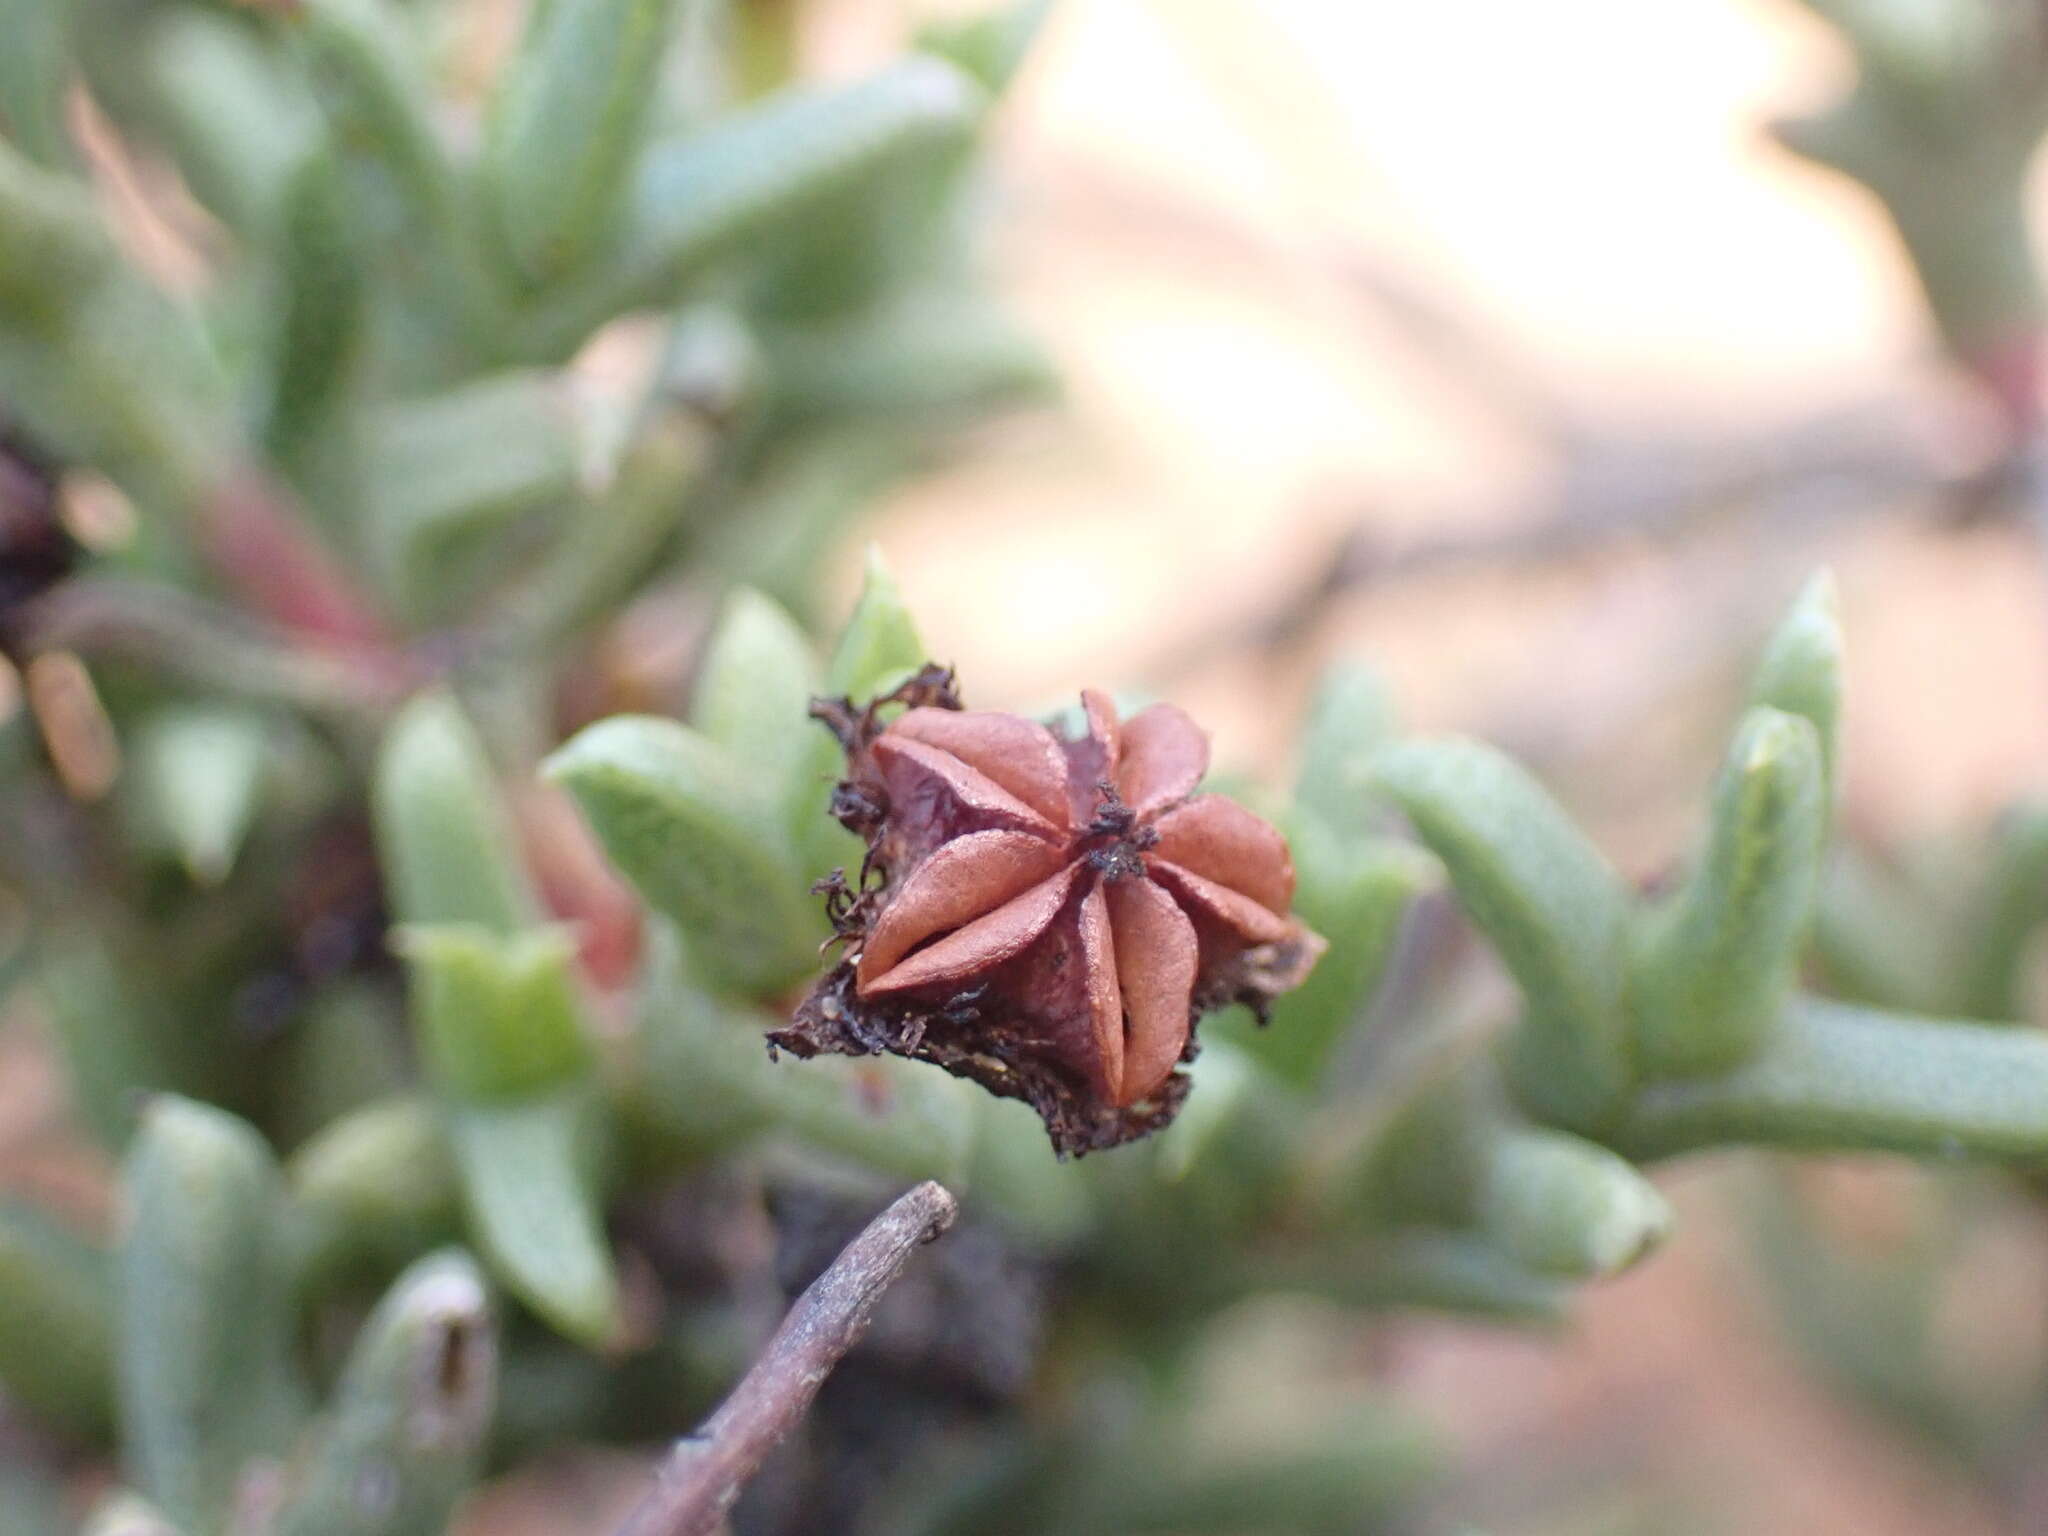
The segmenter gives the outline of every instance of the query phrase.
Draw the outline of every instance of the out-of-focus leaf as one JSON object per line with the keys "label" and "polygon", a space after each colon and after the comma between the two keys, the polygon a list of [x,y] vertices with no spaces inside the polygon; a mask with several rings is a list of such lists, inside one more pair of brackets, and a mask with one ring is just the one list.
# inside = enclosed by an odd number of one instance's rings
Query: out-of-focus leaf
{"label": "out-of-focus leaf", "polygon": [[142,829],[173,853],[195,885],[216,886],[227,878],[257,812],[276,730],[262,715],[229,707],[167,706],[147,719],[134,734],[126,779]]}
{"label": "out-of-focus leaf", "polygon": [[274,1133],[282,1146],[293,1147],[364,1106],[402,1090],[412,1076],[400,1001],[379,982],[343,982],[324,987],[311,999],[293,1025],[287,1059],[278,1070]]}
{"label": "out-of-focus leaf", "polygon": [[512,829],[480,740],[456,701],[445,693],[427,692],[407,703],[390,725],[377,764],[373,795],[379,850],[390,907],[399,921],[409,923],[475,923],[505,934],[526,928],[537,920],[538,905],[514,850]]}
{"label": "out-of-focus leaf", "polygon": [[64,119],[64,97],[70,81],[70,7],[59,0],[0,0],[0,35],[9,38],[9,48],[0,51],[0,134],[15,144],[29,158],[49,168],[67,167],[75,155]]}
{"label": "out-of-focus leaf", "polygon": [[691,978],[696,952],[684,953],[672,928],[659,923],[652,928],[632,1114],[659,1145],[659,1160],[689,1159],[775,1138],[904,1178],[961,1182],[976,1151],[981,1106],[979,1090],[917,1063],[891,1058],[827,1058],[801,1063],[770,1061],[764,1040],[771,1018],[725,1004]]}
{"label": "out-of-focus leaf", "polygon": [[1639,947],[1630,997],[1644,1071],[1679,1076],[1730,1069],[1760,1048],[1773,1024],[1810,925],[1827,821],[1823,761],[1818,735],[1806,718],[1759,706],[1744,717],[1717,784],[1706,848],[1671,904],[1650,918]]}
{"label": "out-of-focus leaf", "polygon": [[1807,719],[1815,728],[1821,749],[1824,783],[1833,783],[1842,690],[1843,643],[1835,582],[1830,574],[1822,571],[1806,584],[1772,636],[1752,678],[1750,697],[1752,706],[1765,706]]}
{"label": "out-of-focus leaf", "polygon": [[75,5],[76,33],[89,80],[118,114],[142,126],[156,146],[170,154],[186,186],[204,207],[246,239],[263,240],[274,227],[288,178],[312,140],[315,125],[291,69],[261,33],[218,8]]}
{"label": "out-of-focus leaf", "polygon": [[1379,809],[1371,792],[1370,771],[1372,757],[1393,738],[1393,712],[1384,682],[1374,670],[1361,665],[1340,663],[1329,668],[1318,681],[1300,741],[1300,759],[1294,786],[1294,808],[1316,818],[1316,827],[1303,829],[1302,836],[1361,835],[1370,832]]}
{"label": "out-of-focus leaf", "polygon": [[597,1178],[605,1151],[590,1045],[579,1018],[573,975],[574,939],[564,931],[538,928],[499,934],[472,923],[405,927],[397,941],[412,973],[413,1017],[479,1244],[510,1288],[557,1329],[594,1347],[608,1343],[618,1326],[618,1291],[602,1223]]}
{"label": "out-of-focus leaf", "polygon": [[0,1388],[33,1417],[64,1432],[94,1440],[105,1435],[112,1426],[114,1389],[113,1290],[107,1256],[39,1211],[19,1204],[0,1205]]}
{"label": "out-of-focus leaf", "polygon": [[1863,849],[1850,844],[1836,848],[1823,871],[1814,930],[1814,958],[1826,992],[1845,1001],[1911,1013],[1940,1014],[1950,1000],[1945,995],[1955,942],[1942,918],[1938,897],[1920,889],[1900,871],[1882,866]]}
{"label": "out-of-focus leaf", "polygon": [[1595,1128],[1615,1113],[1629,1086],[1627,1023],[1620,1000],[1628,899],[1610,868],[1550,797],[1516,764],[1490,747],[1472,741],[1412,742],[1392,747],[1375,759],[1375,780],[1406,814],[1421,839],[1442,859],[1467,914],[1487,934],[1523,991],[1527,1010],[1512,1047],[1510,1072],[1513,1089],[1539,1116],[1579,1129]]}
{"label": "out-of-focus leaf", "polygon": [[460,259],[453,249],[462,240],[457,182],[432,122],[433,98],[421,67],[422,50],[399,10],[378,0],[306,0],[288,13],[288,20],[302,35],[312,78],[338,151],[379,167],[404,211],[403,228],[415,246],[423,240],[441,250],[413,251],[415,258]]}
{"label": "out-of-focus leaf", "polygon": [[1953,1005],[1967,1016],[1993,1020],[2027,1020],[2031,1014],[2027,992],[2029,965],[2048,917],[2048,805],[2033,803],[2013,807],[1998,822],[1989,851],[1990,869],[1970,906],[1960,940],[1961,955]]}
{"label": "out-of-focus leaf", "polygon": [[185,1536],[160,1512],[132,1493],[116,1492],[98,1503],[88,1516],[83,1529],[83,1536]]}
{"label": "out-of-focus leaf", "polygon": [[791,860],[786,837],[759,784],[712,742],[674,721],[621,715],[589,727],[552,755],[543,771],[572,793],[613,861],[655,909],[681,925],[700,961],[728,983],[761,991],[785,984],[813,968],[820,923]]}
{"label": "out-of-focus leaf", "polygon": [[1979,1158],[2034,1162],[2048,1160],[2048,1039],[2036,1032],[1870,1011],[1811,998],[1790,1001],[1761,1053],[1724,1076],[1650,1084],[1637,1095],[1626,1121],[1603,1140],[1638,1161],[1705,1146],[1751,1143],[1819,1150],[1894,1151],[1935,1158]]}
{"label": "out-of-focus leaf", "polygon": [[1480,1228],[1509,1255],[1535,1273],[1573,1280],[1604,1278],[1625,1270],[1658,1245],[1671,1229],[1671,1211],[1656,1189],[1619,1156],[1565,1133],[1506,1126],[1490,1146],[1480,1206]]}
{"label": "out-of-focus leaf", "polygon": [[235,418],[227,379],[190,311],[124,269],[83,184],[34,166],[0,141],[0,394],[8,398],[10,415],[59,456],[95,464],[142,501],[184,511],[220,473]]}
{"label": "out-of-focus leaf", "polygon": [[292,1365],[293,1336],[279,1172],[259,1136],[235,1117],[187,1100],[164,1096],[151,1103],[123,1169],[128,1226],[118,1259],[119,1389],[123,1450],[136,1487],[181,1524],[198,1531],[221,1528],[251,1457],[279,1454],[288,1446],[304,1414],[303,1392]]}
{"label": "out-of-focus leaf", "polygon": [[649,422],[640,430],[608,493],[580,504],[574,517],[566,522],[527,584],[505,604],[515,627],[543,643],[607,615],[658,562],[664,546],[694,508],[693,496],[714,460],[711,440],[700,424],[673,416]]}
{"label": "out-of-focus leaf", "polygon": [[847,193],[910,158],[964,142],[985,104],[979,88],[957,69],[935,58],[913,58],[850,86],[787,92],[683,139],[656,143],[644,155],[630,198],[616,259],[601,266],[540,316],[528,347],[535,356],[557,356],[608,318],[628,310],[672,304],[706,267],[773,223],[796,218],[818,199]]}
{"label": "out-of-focus leaf", "polygon": [[593,1065],[592,1051],[578,1018],[572,966],[576,948],[573,936],[560,928],[539,928],[504,935],[472,923],[405,926],[393,941],[411,971],[414,1021],[430,1079],[463,1101],[499,1101],[544,1093],[581,1078]]}
{"label": "out-of-focus leaf", "polygon": [[385,1098],[336,1120],[295,1154],[286,1168],[302,1270],[316,1280],[338,1272],[393,1270],[406,1258],[455,1236],[461,1209],[461,1188],[450,1145],[432,1105],[422,1097]]}
{"label": "out-of-focus leaf", "polygon": [[1264,1027],[1234,1031],[1245,1047],[1288,1082],[1305,1089],[1317,1081],[1346,1036],[1366,1015],[1400,932],[1402,920],[1415,897],[1443,879],[1437,861],[1403,844],[1379,841],[1354,850],[1342,839],[1322,835],[1318,822],[1302,822],[1291,839],[1297,870],[1296,911],[1330,946],[1301,986],[1277,1000]]}
{"label": "out-of-focus leaf", "polygon": [[574,4],[548,4],[533,8],[522,44],[502,77],[492,107],[484,166],[486,187],[515,267],[529,283],[546,283],[572,271],[609,240],[643,136],[677,7],[676,0],[588,0]]}
{"label": "out-of-focus leaf", "polygon": [[758,592],[743,588],[731,594],[714,633],[696,685],[691,723],[708,739],[724,749],[747,777],[761,785],[794,840],[808,834],[812,821],[822,819],[837,756],[830,735],[808,716],[809,702],[816,688],[817,665],[807,638],[783,610]]}
{"label": "out-of-focus leaf", "polygon": [[852,317],[835,324],[791,329],[770,339],[768,358],[777,408],[794,417],[841,421],[892,416],[930,423],[951,414],[961,419],[1000,403],[1051,398],[1057,378],[1045,354],[1010,317],[984,296],[914,290],[892,301],[857,310]]}
{"label": "out-of-focus leaf", "polygon": [[75,1114],[96,1139],[109,1148],[123,1147],[134,1127],[141,1096],[180,1077],[174,1048],[178,1043],[163,1026],[150,1001],[135,994],[124,982],[113,955],[99,943],[81,940],[52,947],[36,970],[35,990],[53,1027]]}
{"label": "out-of-focus leaf", "polygon": [[498,1103],[456,1103],[443,1106],[446,1128],[462,1178],[472,1229],[495,1273],[526,1304],[560,1332],[594,1349],[612,1344],[620,1325],[618,1283],[604,1231],[598,1189],[598,1166],[604,1151],[598,1140],[598,1106],[591,1088],[568,1088],[538,1098]]}
{"label": "out-of-focus leaf", "polygon": [[284,289],[271,366],[273,379],[266,434],[273,451],[287,454],[345,409],[361,367],[368,337],[370,292],[364,254],[353,229],[342,167],[324,144],[294,170],[284,190],[280,266]]}
{"label": "out-of-focus leaf", "polygon": [[1009,3],[978,15],[931,22],[919,30],[916,41],[923,50],[945,59],[965,71],[993,95],[1001,94],[1010,84],[1052,11],[1052,0],[1013,0]]}
{"label": "out-of-focus leaf", "polygon": [[1055,1500],[1057,1529],[1075,1536],[1135,1536],[1139,1533],[1172,1533],[1176,1536],[1242,1536],[1246,1533],[1334,1536],[1369,1528],[1444,1474],[1446,1454],[1437,1436],[1420,1421],[1387,1405],[1369,1404],[1335,1417],[1311,1443],[1277,1451],[1246,1446],[1191,1456],[1184,1434],[1159,1434],[1155,1443],[1097,1445]]}
{"label": "out-of-focus leaf", "polygon": [[829,694],[864,699],[888,688],[927,662],[928,655],[899,589],[877,546],[868,549],[863,588],[854,610],[838,642],[827,669],[826,688]]}
{"label": "out-of-focus leaf", "polygon": [[496,1397],[497,1339],[483,1278],[466,1253],[448,1251],[419,1260],[399,1278],[366,1321],[353,1347],[330,1408],[318,1425],[274,1527],[279,1536],[442,1536],[459,1500],[478,1476]]}
{"label": "out-of-focus leaf", "polygon": [[442,395],[403,402],[381,411],[371,426],[367,487],[380,557],[403,606],[422,615],[443,613],[501,567],[504,555],[521,544],[510,533],[525,518],[568,505],[578,493],[579,452],[575,424],[560,388],[541,374],[513,373],[484,378]]}
{"label": "out-of-focus leaf", "polygon": [[1318,1264],[1319,1278],[1326,1265],[1331,1273],[1315,1287],[1351,1304],[1383,1309],[1411,1308],[1529,1323],[1553,1322],[1562,1315],[1565,1293],[1562,1281],[1532,1271],[1480,1234],[1406,1229],[1385,1235],[1348,1266],[1326,1260]]}

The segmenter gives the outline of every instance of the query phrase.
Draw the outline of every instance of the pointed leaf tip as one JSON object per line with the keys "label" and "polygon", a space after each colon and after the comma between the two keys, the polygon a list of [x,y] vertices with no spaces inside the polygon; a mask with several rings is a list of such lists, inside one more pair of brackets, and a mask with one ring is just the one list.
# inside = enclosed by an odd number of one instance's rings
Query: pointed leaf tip
{"label": "pointed leaf tip", "polygon": [[871,696],[903,675],[915,670],[930,659],[895,580],[876,545],[868,546],[863,587],[851,617],[837,645],[827,673],[827,690],[830,694],[860,698]]}

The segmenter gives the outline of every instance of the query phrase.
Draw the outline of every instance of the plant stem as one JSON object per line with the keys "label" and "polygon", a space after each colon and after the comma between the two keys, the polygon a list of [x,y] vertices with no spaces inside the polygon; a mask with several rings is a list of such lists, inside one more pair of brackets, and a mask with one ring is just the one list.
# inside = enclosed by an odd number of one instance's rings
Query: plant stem
{"label": "plant stem", "polygon": [[861,1339],[884,1292],[900,1275],[917,1249],[949,1228],[958,1212],[955,1199],[942,1185],[928,1181],[911,1189],[869,1224],[795,1303],[758,1361],[697,1433],[678,1442],[660,1469],[655,1487],[619,1530],[616,1536],[711,1536],[768,1453],[791,1432],[836,1364]]}

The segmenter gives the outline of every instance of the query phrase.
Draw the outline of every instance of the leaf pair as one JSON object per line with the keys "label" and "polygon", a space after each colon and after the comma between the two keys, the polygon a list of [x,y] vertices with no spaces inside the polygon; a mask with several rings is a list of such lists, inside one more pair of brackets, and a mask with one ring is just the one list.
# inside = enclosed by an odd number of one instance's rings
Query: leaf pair
{"label": "leaf pair", "polygon": [[1825,836],[1839,688],[1840,638],[1826,581],[1810,585],[1768,647],[1715,795],[1705,846],[1692,871],[1670,899],[1638,910],[1588,842],[1523,771],[1493,750],[1466,742],[1396,747],[1377,767],[1378,779],[1449,869],[1459,896],[1524,991],[1525,1014],[1509,1045],[1509,1079],[1517,1099],[1540,1120],[1581,1131],[1636,1157],[1660,1156],[1698,1146],[1736,1141],[2031,1159],[2048,1154],[2048,1045],[2031,1035],[1841,1007],[1798,995],[1793,974],[1809,933]]}
{"label": "leaf pair", "polygon": [[390,906],[400,923],[394,942],[408,963],[413,1016],[425,1067],[479,1245],[515,1293],[562,1331],[593,1345],[606,1341],[617,1327],[617,1282],[603,1228],[598,1176],[606,1151],[606,1125],[591,1046],[584,1032],[569,936],[540,922],[540,904],[516,850],[516,836],[480,742],[451,697],[428,693],[404,707],[390,729],[378,766],[374,801]]}
{"label": "leaf pair", "polygon": [[151,1106],[123,1171],[130,1221],[117,1260],[118,1375],[123,1441],[131,1483],[180,1530],[197,1533],[227,1529],[247,1511],[250,1487],[273,1484],[263,1530],[275,1536],[359,1532],[366,1536],[435,1536],[477,1474],[495,1401],[495,1329],[482,1279],[466,1256],[452,1250],[420,1260],[401,1275],[360,1330],[331,1402],[315,1416],[298,1368],[289,1213],[277,1168],[254,1130],[218,1110],[167,1096]]}

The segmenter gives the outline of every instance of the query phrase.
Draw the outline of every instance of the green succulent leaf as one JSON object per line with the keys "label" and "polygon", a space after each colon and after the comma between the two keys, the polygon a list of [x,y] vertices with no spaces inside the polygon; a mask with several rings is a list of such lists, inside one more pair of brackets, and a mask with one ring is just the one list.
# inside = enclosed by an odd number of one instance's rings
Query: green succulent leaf
{"label": "green succulent leaf", "polygon": [[295,1326],[284,1243],[282,1183],[269,1151],[251,1127],[220,1110],[167,1095],[151,1103],[123,1168],[123,1191],[130,1218],[118,1259],[119,1393],[124,1454],[135,1486],[174,1519],[191,1530],[222,1529],[246,1463],[255,1455],[282,1453],[304,1415],[303,1390],[292,1365]]}
{"label": "green succulent leaf", "polygon": [[827,666],[826,689],[831,695],[865,699],[887,689],[930,659],[899,589],[878,548],[869,546],[861,595]]}
{"label": "green succulent leaf", "polygon": [[522,45],[500,83],[492,109],[483,175],[516,270],[530,283],[545,283],[573,271],[606,242],[617,222],[630,174],[641,149],[660,69],[678,9],[677,0],[591,0],[534,7]]}
{"label": "green succulent leaf", "polygon": [[603,1226],[597,1179],[602,1158],[600,1107],[591,1088],[577,1087],[522,1101],[443,1105],[444,1123],[461,1177],[473,1234],[494,1271],[516,1296],[561,1333],[593,1349],[612,1346],[621,1324],[619,1286]]}
{"label": "green succulent leaf", "polygon": [[364,362],[371,320],[371,297],[363,250],[355,232],[343,166],[324,143],[293,172],[284,190],[280,266],[284,290],[272,364],[273,382],[266,433],[274,451],[287,454],[349,407]]}
{"label": "green succulent leaf", "polygon": [[692,976],[704,963],[668,925],[657,923],[649,934],[650,954],[641,1009],[640,1059],[632,1112],[655,1145],[659,1162],[687,1161],[745,1145],[779,1140],[905,1179],[937,1178],[959,1189],[966,1181],[980,1134],[982,1104],[979,1090],[922,1065],[890,1057],[868,1059],[826,1058],[798,1064],[772,1062],[764,1040],[773,1018],[724,1003]]}
{"label": "green succulent leaf", "polygon": [[971,17],[934,22],[921,28],[916,39],[920,48],[961,68],[993,95],[998,95],[1008,88],[1040,33],[1052,9],[1052,0],[1014,0],[1010,3]]}
{"label": "green succulent leaf", "polygon": [[287,14],[302,39],[317,97],[324,109],[334,144],[354,159],[376,165],[406,213],[407,233],[435,245],[454,244],[460,228],[458,183],[432,121],[432,94],[421,68],[421,50],[400,11],[380,0],[306,0]]}
{"label": "green succulent leaf", "polygon": [[1534,1273],[1572,1280],[1598,1279],[1621,1273],[1659,1245],[1670,1229],[1673,1215],[1660,1194],[1631,1165],[1613,1153],[1566,1133],[1510,1126],[1493,1139],[1487,1156],[1479,1213],[1481,1229],[1505,1252]]}
{"label": "green succulent leaf", "polygon": [[14,1203],[0,1205],[0,1378],[11,1398],[36,1419],[63,1432],[94,1440],[105,1436],[113,1424],[114,1378],[114,1296],[109,1257],[37,1209]]}
{"label": "green succulent leaf", "polygon": [[0,136],[12,141],[27,157],[52,170],[70,167],[75,155],[64,117],[66,92],[69,83],[72,16],[70,7],[53,0],[0,0],[0,34],[10,38],[10,47],[0,54]]}
{"label": "green succulent leaf", "polygon": [[838,754],[828,733],[809,717],[809,705],[817,684],[817,664],[807,637],[778,605],[758,592],[741,587],[730,595],[699,675],[691,721],[706,738],[726,751],[749,779],[761,785],[780,814],[793,841],[807,836],[815,823],[823,820]]}
{"label": "green succulent leaf", "polygon": [[382,1099],[336,1119],[294,1154],[286,1168],[303,1282],[314,1285],[338,1274],[391,1272],[411,1256],[457,1235],[463,1194],[449,1141],[433,1104],[424,1097],[406,1095]]}
{"label": "green succulent leaf", "polygon": [[2048,917],[2048,806],[2037,802],[2012,807],[2002,818],[1995,830],[1989,870],[1971,906],[1962,942],[1954,1006],[1969,1017],[1996,1020],[2022,1020],[2029,1017],[2028,966]]}
{"label": "green succulent leaf", "polygon": [[274,1527],[279,1536],[442,1536],[457,1504],[479,1475],[496,1397],[496,1332],[482,1275],[467,1254],[449,1250],[420,1260],[400,1276],[366,1321],[351,1352],[330,1408],[317,1428]]}
{"label": "green succulent leaf", "polygon": [[430,1080],[465,1102],[489,1102],[542,1094],[582,1078],[592,1067],[594,1056],[579,1019],[573,968],[576,942],[565,929],[531,929],[507,936],[475,924],[408,925],[394,935],[393,945],[408,963],[413,985],[413,1014]]}
{"label": "green succulent leaf", "polygon": [[713,441],[697,422],[670,414],[642,426],[606,494],[580,502],[531,580],[505,606],[511,626],[538,646],[604,618],[659,564],[663,549],[699,503],[695,494],[716,462]]}
{"label": "green succulent leaf", "polygon": [[1379,1309],[1409,1308],[1527,1323],[1552,1323],[1562,1316],[1566,1289],[1558,1278],[1536,1273],[1479,1233],[1406,1230],[1392,1233],[1379,1240],[1343,1274],[1336,1289],[1339,1299]]}
{"label": "green succulent leaf", "polygon": [[1538,1115],[1575,1129],[1595,1129],[1620,1109],[1630,1084],[1627,1024],[1620,997],[1628,898],[1611,869],[1551,798],[1512,760],[1475,741],[1405,743],[1387,750],[1375,761],[1374,780],[1405,813],[1421,839],[1443,862],[1466,911],[1494,945],[1523,991],[1527,1011],[1512,1048],[1509,1077],[1516,1093]]}
{"label": "green succulent leaf", "polygon": [[1630,1005],[1636,1019],[1640,1064],[1648,1074],[1679,1076],[1730,1069],[1759,1049],[1773,1027],[1810,925],[1827,821],[1819,736],[1806,718],[1761,706],[1751,711],[1738,730],[1716,790],[1706,849],[1673,902],[1650,916],[1637,955]]}
{"label": "green succulent leaf", "polygon": [[427,691],[407,703],[392,721],[378,759],[372,797],[380,856],[391,911],[403,924],[474,923],[503,934],[528,928],[537,920],[538,904],[515,849],[512,827],[480,739],[452,695]]}
{"label": "green succulent leaf", "polygon": [[136,732],[127,778],[142,827],[174,854],[194,884],[216,887],[228,876],[256,815],[276,733],[273,724],[254,712],[221,707],[171,706],[150,717]]}
{"label": "green succulent leaf", "polygon": [[544,772],[572,793],[611,859],[655,909],[679,923],[704,965],[728,985],[767,991],[812,969],[821,920],[806,895],[781,826],[762,789],[732,757],[697,732],[670,720],[620,715],[585,729],[549,759]]}
{"label": "green succulent leaf", "polygon": [[1304,829],[1304,838],[1311,835],[1361,836],[1370,832],[1379,810],[1370,792],[1372,759],[1392,739],[1394,719],[1385,684],[1377,672],[1361,665],[1340,663],[1329,668],[1318,682],[1301,737],[1294,793],[1295,812],[1313,817],[1316,825]]}
{"label": "green succulent leaf", "polygon": [[1836,585],[1831,574],[1823,571],[1809,580],[1770,639],[1754,673],[1749,702],[1805,718],[1814,727],[1821,750],[1825,783],[1833,783],[1837,752],[1842,691],[1843,644]]}
{"label": "green succulent leaf", "polygon": [[1265,1028],[1235,1030],[1234,1036],[1267,1067],[1295,1086],[1305,1088],[1317,1083],[1350,1033],[1363,1022],[1394,950],[1404,917],[1416,896],[1442,881],[1442,867],[1432,858],[1404,845],[1384,841],[1353,850],[1340,839],[1319,837],[1315,822],[1301,821],[1291,838],[1297,868],[1296,913],[1330,945],[1302,985],[1274,1002]]}
{"label": "green succulent leaf", "polygon": [[396,403],[379,411],[369,424],[368,461],[364,468],[376,556],[401,607],[421,617],[445,613],[503,571],[507,557],[532,539],[520,536],[522,524],[570,505],[579,496],[579,432],[559,380],[523,371],[488,376],[443,394]]}
{"label": "green succulent leaf", "polygon": [[613,315],[674,303],[709,266],[772,225],[796,219],[821,199],[857,193],[862,183],[888,174],[907,160],[966,142],[986,102],[979,88],[957,69],[935,58],[911,58],[851,86],[783,92],[694,134],[653,144],[643,156],[630,192],[617,254],[540,314],[529,345],[537,355],[555,355]]}

